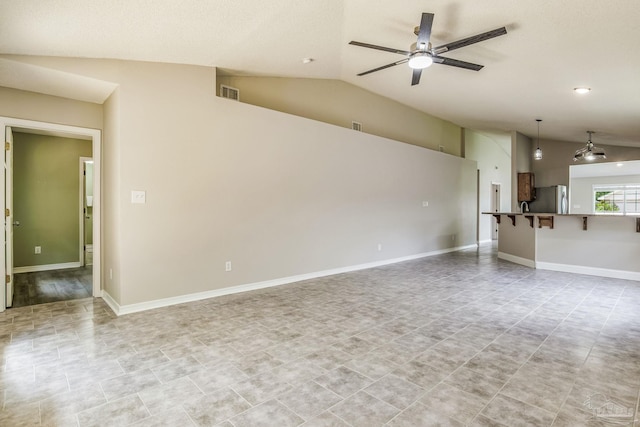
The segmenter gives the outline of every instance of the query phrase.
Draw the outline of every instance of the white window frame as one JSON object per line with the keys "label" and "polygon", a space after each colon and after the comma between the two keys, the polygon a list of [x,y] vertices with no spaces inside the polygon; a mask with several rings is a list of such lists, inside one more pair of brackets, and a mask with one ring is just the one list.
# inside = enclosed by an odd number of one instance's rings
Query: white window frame
{"label": "white window frame", "polygon": [[[592,210],[595,215],[640,215],[640,183],[631,183],[629,184],[594,184],[592,187]],[[622,191],[623,200],[620,202],[614,204],[621,209],[618,211],[596,211],[596,192],[610,191],[613,192]],[[635,200],[629,201],[628,197],[631,190],[635,190]],[[635,205],[635,211],[628,211],[628,205],[632,203]]]}

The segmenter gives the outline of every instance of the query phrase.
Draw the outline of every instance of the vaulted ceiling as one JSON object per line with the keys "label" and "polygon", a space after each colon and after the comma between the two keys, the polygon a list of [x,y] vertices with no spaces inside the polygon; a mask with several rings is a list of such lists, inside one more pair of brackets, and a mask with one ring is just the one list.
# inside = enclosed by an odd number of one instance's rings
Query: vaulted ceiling
{"label": "vaulted ceiling", "polygon": [[[637,0],[538,0],[534,1],[490,0],[477,1],[409,0],[394,2],[379,0],[167,0],[141,1],[119,0],[1,0],[0,5],[0,54],[124,59],[206,65],[245,75],[340,79],[470,129],[496,132],[516,130],[535,138],[537,117],[543,119],[540,130],[541,138],[585,142],[587,129],[595,131],[593,143],[640,146],[640,7]],[[420,85],[411,86],[411,70],[406,63],[358,78],[357,73],[402,59],[402,55],[348,45],[353,40],[405,50],[417,39],[412,30],[420,23],[421,12],[435,13],[431,42],[436,46],[506,25],[508,34],[442,55],[485,66],[478,72],[438,64],[424,70]],[[0,63],[0,85],[38,91],[54,82],[67,87],[67,97],[98,101],[110,85],[80,78],[81,84],[72,83],[76,77],[19,64],[20,58],[6,56]],[[593,89],[586,95],[577,95],[572,89],[583,86]],[[314,58],[305,65],[302,58]]]}

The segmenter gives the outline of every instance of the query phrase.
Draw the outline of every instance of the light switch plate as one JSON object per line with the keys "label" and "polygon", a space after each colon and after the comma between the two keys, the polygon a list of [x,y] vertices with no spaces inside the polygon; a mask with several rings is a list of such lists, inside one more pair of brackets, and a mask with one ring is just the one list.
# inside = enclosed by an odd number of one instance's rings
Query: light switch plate
{"label": "light switch plate", "polygon": [[144,191],[132,190],[131,193],[131,203],[136,204],[142,204],[146,203],[146,192]]}

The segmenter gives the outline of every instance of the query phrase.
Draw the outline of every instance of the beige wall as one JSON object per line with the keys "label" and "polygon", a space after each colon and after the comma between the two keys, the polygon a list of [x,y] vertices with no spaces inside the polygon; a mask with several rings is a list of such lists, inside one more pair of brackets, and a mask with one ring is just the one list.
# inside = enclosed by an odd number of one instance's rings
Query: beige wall
{"label": "beige wall", "polygon": [[554,219],[554,229],[544,228],[537,230],[537,262],[544,263],[577,266],[576,272],[580,272],[580,267],[587,269],[597,269],[616,270],[626,272],[640,272],[640,233],[635,232],[635,223],[636,217],[606,216],[592,216],[588,218],[588,231],[582,231],[582,216],[563,216],[557,215]]}
{"label": "beige wall", "polygon": [[[465,143],[465,158],[476,161],[478,165],[480,182],[479,189],[479,198],[480,212],[490,211],[492,203],[492,184],[501,183],[501,202],[500,211],[509,211],[511,207],[511,138],[509,134],[504,135],[479,132],[465,129],[464,133]],[[479,222],[478,237],[479,241],[491,240],[493,217],[489,215],[480,215]]]}
{"label": "beige wall", "polygon": [[[511,207],[510,211],[515,212],[520,212],[520,207],[518,203],[517,191],[518,187],[517,180],[517,174],[519,173],[532,171],[533,155],[533,149],[532,140],[526,136],[518,132],[512,132],[511,137],[512,158],[511,169],[511,181],[512,185],[511,190]],[[538,183],[536,179],[536,187]]]}
{"label": "beige wall", "polygon": [[389,99],[338,80],[288,78],[225,76],[219,74],[217,89],[219,94],[220,83],[240,89],[240,101],[247,103],[344,127],[351,128],[353,120],[362,123],[363,132],[437,150],[442,144],[445,153],[461,156],[461,128],[454,124],[421,112]]}
{"label": "beige wall", "polygon": [[102,250],[102,285],[104,290],[119,303],[122,298],[122,294],[120,282],[120,273],[121,269],[120,254],[122,244],[121,233],[121,223],[120,216],[122,193],[120,181],[121,156],[120,129],[120,88],[117,88],[104,103],[104,122],[102,151],[102,225],[103,229],[102,238],[103,245]]}
{"label": "beige wall", "polygon": [[[555,185],[569,185],[569,166],[575,164],[573,157],[576,150],[584,147],[586,143],[578,143],[540,139],[540,146],[543,152],[543,159],[533,162],[532,170],[535,174],[536,186],[541,187]],[[614,162],[628,160],[636,160],[640,159],[640,148],[613,146],[606,146],[595,142],[596,146],[604,148],[607,156],[606,162]]]}
{"label": "beige wall", "polygon": [[[328,124],[215,97],[215,68],[115,61],[26,58],[43,65],[117,82],[120,86],[104,105],[103,174],[104,236],[103,281],[106,291],[121,305],[208,291],[238,285],[413,255],[475,243],[475,184],[476,162]],[[147,204],[137,206],[130,203],[130,190],[146,190]],[[438,142],[444,137],[438,130],[424,138]],[[224,272],[224,261],[232,261],[233,271]]]}
{"label": "beige wall", "polygon": [[8,88],[0,87],[0,115],[15,118],[25,119],[97,129],[102,128],[102,105],[57,97]]}
{"label": "beige wall", "polygon": [[[14,132],[14,162],[13,181],[14,220],[20,221],[20,227],[14,227],[14,267],[22,267],[80,262],[79,244],[80,210],[80,157],[91,157],[92,141]],[[41,254],[34,254],[34,246],[41,246]]]}
{"label": "beige wall", "polygon": [[[528,219],[521,215],[515,216],[516,222],[515,227],[512,223],[511,219],[503,214],[499,228],[499,232],[498,247],[499,253],[512,255],[522,259],[530,261],[532,266],[535,261],[536,251],[536,229],[531,227]],[[537,218],[534,224],[537,228]]]}

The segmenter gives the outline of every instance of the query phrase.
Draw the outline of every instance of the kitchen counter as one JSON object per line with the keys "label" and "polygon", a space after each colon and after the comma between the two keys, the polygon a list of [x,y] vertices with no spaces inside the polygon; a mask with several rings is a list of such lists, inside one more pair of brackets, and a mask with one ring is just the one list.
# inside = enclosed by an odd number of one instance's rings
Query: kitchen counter
{"label": "kitchen counter", "polygon": [[535,268],[586,274],[605,277],[620,278],[640,281],[640,217],[629,215],[603,214],[569,214],[521,212],[482,212],[496,217],[498,224],[498,258]]}

